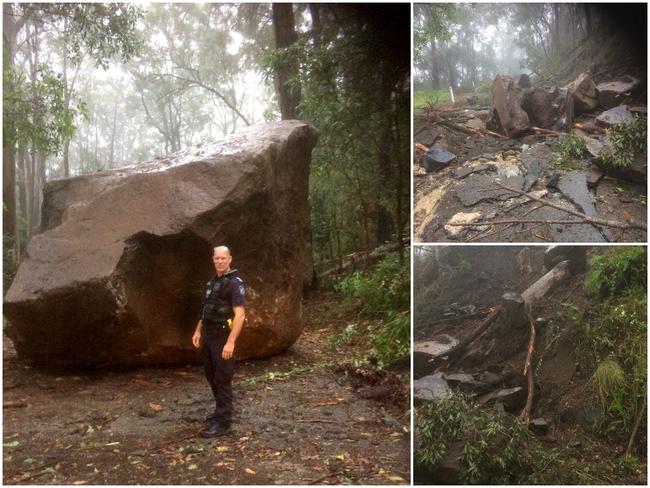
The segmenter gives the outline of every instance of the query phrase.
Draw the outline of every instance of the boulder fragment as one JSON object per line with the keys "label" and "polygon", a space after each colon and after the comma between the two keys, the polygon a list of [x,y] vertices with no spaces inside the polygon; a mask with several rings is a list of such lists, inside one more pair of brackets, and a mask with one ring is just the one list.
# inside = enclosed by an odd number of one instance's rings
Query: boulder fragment
{"label": "boulder fragment", "polygon": [[495,110],[498,114],[500,124],[508,137],[515,137],[519,135],[530,126],[528,114],[521,108],[521,94],[511,76],[497,75],[493,83],[491,93],[492,91],[493,105]]}
{"label": "boulder fragment", "polygon": [[581,73],[576,80],[570,83],[565,87],[570,95],[572,95],[575,105],[575,114],[587,112],[594,110],[598,105],[598,95],[595,84],[587,73]]}
{"label": "boulder fragment", "polygon": [[312,267],[309,245],[308,177],[311,152],[318,137],[311,125],[298,121],[286,121],[249,127],[216,143],[189,148],[166,158],[103,173],[54,181],[45,186],[44,213],[45,230],[32,238],[12,284],[5,297],[4,310],[10,325],[8,332],[21,356],[51,365],[136,364],[192,362],[199,358],[191,343],[205,283],[214,272],[211,258],[213,246],[224,244],[232,248],[235,266],[247,285],[247,321],[235,350],[239,358],[269,356],[286,350],[300,335],[302,328],[301,300],[303,287],[310,279]]}
{"label": "boulder fragment", "polygon": [[586,270],[587,260],[586,252],[587,248],[582,246],[550,245],[544,253],[544,270],[550,270],[563,261],[569,261],[569,268],[572,274],[582,273]]}
{"label": "boulder fragment", "polygon": [[628,94],[636,89],[640,84],[640,79],[630,76],[624,76],[617,80],[601,83],[596,86],[598,94],[598,100],[600,104],[605,110],[616,106],[622,103]]}
{"label": "boulder fragment", "polygon": [[551,128],[557,125],[564,112],[564,101],[565,97],[561,96],[558,87],[554,86],[549,88],[536,88],[526,91],[523,96],[521,106],[528,115],[531,125],[544,128]]}
{"label": "boulder fragment", "polygon": [[600,114],[596,119],[596,123],[601,126],[605,127],[609,127],[632,120],[634,116],[625,104],[617,107],[610,109]]}
{"label": "boulder fragment", "polygon": [[432,172],[437,171],[447,166],[456,156],[440,146],[434,145],[430,150],[422,155],[421,159],[421,163],[427,172]]}

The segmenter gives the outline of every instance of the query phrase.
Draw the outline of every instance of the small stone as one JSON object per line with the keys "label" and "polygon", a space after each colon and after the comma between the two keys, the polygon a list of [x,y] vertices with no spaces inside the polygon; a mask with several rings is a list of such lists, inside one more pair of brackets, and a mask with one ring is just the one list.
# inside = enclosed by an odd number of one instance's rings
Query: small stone
{"label": "small stone", "polygon": [[[449,225],[449,224],[472,223],[481,220],[482,214],[481,212],[477,212],[465,213],[461,212],[454,215],[448,222],[444,227],[445,230],[450,238],[454,238],[458,236],[467,230],[467,226],[463,226]],[[482,226],[472,227],[475,229],[481,229]]]}
{"label": "small stone", "polygon": [[529,428],[534,434],[539,435],[546,435],[549,429],[549,425],[545,419],[541,418],[537,418],[532,420],[531,420],[529,424]]}

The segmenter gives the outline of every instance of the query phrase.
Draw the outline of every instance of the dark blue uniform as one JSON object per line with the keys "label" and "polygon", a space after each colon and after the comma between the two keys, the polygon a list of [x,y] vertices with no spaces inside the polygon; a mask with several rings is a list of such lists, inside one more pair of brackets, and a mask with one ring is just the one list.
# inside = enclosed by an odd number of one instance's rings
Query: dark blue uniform
{"label": "dark blue uniform", "polygon": [[233,395],[231,382],[234,374],[234,358],[226,360],[222,358],[222,350],[227,341],[234,315],[233,307],[245,305],[245,289],[243,281],[237,275],[237,270],[231,270],[220,277],[215,275],[207,284],[203,302],[201,306],[200,318],[202,322],[201,347],[206,377],[211,387],[215,401],[215,411],[211,418],[226,427],[231,423]]}

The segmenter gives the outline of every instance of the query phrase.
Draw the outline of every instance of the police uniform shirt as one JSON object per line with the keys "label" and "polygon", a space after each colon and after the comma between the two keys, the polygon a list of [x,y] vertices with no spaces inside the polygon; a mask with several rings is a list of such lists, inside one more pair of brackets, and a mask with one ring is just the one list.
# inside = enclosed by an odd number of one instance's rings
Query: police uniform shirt
{"label": "police uniform shirt", "polygon": [[[210,300],[212,294],[217,293],[220,300],[229,303],[232,308],[245,305],[245,286],[243,281],[237,274],[237,270],[231,270],[220,277],[216,275],[206,284],[206,289],[200,311],[199,318],[203,319],[204,312],[206,305]],[[223,280],[227,280],[226,283],[219,283]]]}

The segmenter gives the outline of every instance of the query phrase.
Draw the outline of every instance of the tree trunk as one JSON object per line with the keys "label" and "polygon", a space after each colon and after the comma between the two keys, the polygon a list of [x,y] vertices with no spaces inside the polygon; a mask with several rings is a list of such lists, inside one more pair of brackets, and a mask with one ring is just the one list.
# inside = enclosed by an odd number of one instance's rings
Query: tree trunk
{"label": "tree trunk", "polygon": [[[298,61],[293,55],[282,54],[282,60],[276,69],[275,84],[280,104],[281,118],[285,120],[298,118],[298,106],[300,101],[301,91],[298,76]],[[292,46],[298,38],[295,27],[292,3],[272,3],[272,9],[273,25],[274,29],[276,48],[284,50]]]}
{"label": "tree trunk", "polygon": [[[3,128],[3,236],[8,239],[7,246],[13,246],[16,234],[16,163],[15,159],[16,147],[16,134],[11,125],[4,123]],[[5,64],[3,64],[3,71],[13,69],[15,64],[15,55],[17,36],[25,21],[25,17],[15,17],[12,3],[3,3],[3,57]],[[4,92],[10,92],[14,89],[9,78],[4,86]],[[9,108],[5,103],[4,108],[5,114]]]}
{"label": "tree trunk", "polygon": [[438,55],[436,46],[436,42],[434,38],[431,39],[430,49],[431,53],[430,58],[430,77],[433,89],[439,88],[440,84],[440,76],[438,64]]}
{"label": "tree trunk", "polygon": [[17,230],[17,249],[18,257],[23,255],[29,235],[29,228],[27,224],[28,218],[28,211],[26,187],[25,163],[26,155],[24,150],[20,150],[18,155],[17,162],[18,162],[17,171],[18,203],[17,220],[22,217],[23,224]]}

